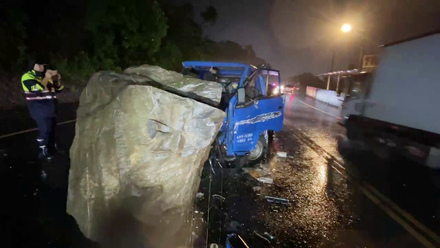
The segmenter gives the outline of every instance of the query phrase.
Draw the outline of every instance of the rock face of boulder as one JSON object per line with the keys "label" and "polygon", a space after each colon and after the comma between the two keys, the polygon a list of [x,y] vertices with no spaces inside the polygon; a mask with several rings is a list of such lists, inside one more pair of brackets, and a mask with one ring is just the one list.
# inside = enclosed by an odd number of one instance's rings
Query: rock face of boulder
{"label": "rock face of boulder", "polygon": [[185,222],[186,214],[191,207],[200,182],[201,169],[209,154],[210,146],[214,140],[225,116],[224,112],[203,102],[219,103],[221,95],[221,84],[185,77],[180,74],[154,66],[142,66],[128,69],[123,73],[103,72],[95,73],[81,95],[77,118],[75,136],[70,152],[71,164],[68,193],[67,212],[74,217],[84,235],[106,247],[175,247],[181,243],[179,232]]}

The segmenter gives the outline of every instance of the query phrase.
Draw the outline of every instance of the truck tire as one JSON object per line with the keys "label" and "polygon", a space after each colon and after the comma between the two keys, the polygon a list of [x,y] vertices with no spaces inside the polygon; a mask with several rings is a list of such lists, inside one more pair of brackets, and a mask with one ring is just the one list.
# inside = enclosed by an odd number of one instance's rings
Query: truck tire
{"label": "truck tire", "polygon": [[259,163],[265,156],[267,152],[267,142],[264,136],[262,134],[257,142],[256,146],[247,156],[248,161],[248,165],[254,165]]}
{"label": "truck tire", "polygon": [[363,131],[357,127],[352,123],[348,122],[346,125],[346,135],[349,140],[359,140],[363,139]]}

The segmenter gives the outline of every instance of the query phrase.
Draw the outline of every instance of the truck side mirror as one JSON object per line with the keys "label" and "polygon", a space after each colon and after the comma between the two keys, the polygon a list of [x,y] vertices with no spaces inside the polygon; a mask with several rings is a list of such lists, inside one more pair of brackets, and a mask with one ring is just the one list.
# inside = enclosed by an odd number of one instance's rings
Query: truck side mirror
{"label": "truck side mirror", "polygon": [[238,98],[237,102],[238,100],[238,104],[242,104],[245,103],[245,89],[243,88],[239,88],[237,91]]}

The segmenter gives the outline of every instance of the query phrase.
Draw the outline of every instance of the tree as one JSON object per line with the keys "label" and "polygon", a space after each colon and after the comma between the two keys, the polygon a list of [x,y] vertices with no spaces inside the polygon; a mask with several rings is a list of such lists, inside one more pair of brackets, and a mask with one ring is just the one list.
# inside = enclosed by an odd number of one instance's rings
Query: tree
{"label": "tree", "polygon": [[300,87],[303,91],[308,86],[324,89],[326,88],[326,83],[311,73],[302,73],[292,78],[294,83],[299,83],[300,85]]}
{"label": "tree", "polygon": [[27,21],[27,15],[21,10],[19,5],[13,5],[9,2],[5,2],[0,4],[0,34],[1,38],[0,53],[0,71],[6,70],[11,71],[16,71],[21,69],[26,63],[25,53],[27,48],[25,43],[27,36],[25,25]]}
{"label": "tree", "polygon": [[208,6],[201,14],[202,19],[203,17],[204,23],[205,24],[214,25],[217,20],[218,15],[217,10],[212,6]]}
{"label": "tree", "polygon": [[88,6],[85,28],[89,33],[93,42],[93,51],[101,65],[103,69],[112,69],[117,66],[124,67],[135,64],[142,64],[153,60],[153,55],[159,51],[162,38],[166,36],[167,30],[167,20],[157,1],[153,0],[127,0],[122,2],[118,0],[92,0]]}
{"label": "tree", "polygon": [[256,56],[256,55],[251,45],[247,45],[244,49],[240,44],[232,41],[226,41],[216,42],[210,41],[207,47],[209,56],[211,60],[218,61],[226,61],[246,63],[257,65],[265,64],[264,60]]}
{"label": "tree", "polygon": [[194,19],[194,10],[192,5],[188,3],[180,6],[168,5],[164,3],[162,7],[166,15],[168,28],[166,37],[162,40],[162,44],[159,51],[155,56],[155,63],[168,69],[180,70],[181,68],[182,61],[189,60],[200,60],[205,58],[205,40],[203,39],[201,26]]}
{"label": "tree", "polygon": [[93,72],[103,69],[118,70],[129,66],[147,63],[157,64],[168,69],[181,70],[181,61],[194,60],[234,61],[257,65],[265,63],[263,59],[259,58],[251,45],[244,46],[232,41],[215,42],[203,36],[203,26],[214,25],[218,17],[217,10],[212,6],[207,7],[201,14],[203,21],[202,25],[194,21],[195,13],[193,6],[187,3],[179,6],[171,5],[170,1],[160,0],[127,0],[122,2],[118,0],[67,0],[63,1],[47,0],[44,7],[37,1],[16,0],[0,3],[0,34],[2,38],[0,48],[0,71],[22,70],[27,63],[27,54],[37,54],[42,53],[52,59],[51,63],[61,71],[65,79],[72,79],[76,82],[84,82]]}
{"label": "tree", "polygon": [[247,51],[247,56],[252,57],[256,57],[256,54],[252,46],[253,45],[246,45],[245,47],[246,53]]}

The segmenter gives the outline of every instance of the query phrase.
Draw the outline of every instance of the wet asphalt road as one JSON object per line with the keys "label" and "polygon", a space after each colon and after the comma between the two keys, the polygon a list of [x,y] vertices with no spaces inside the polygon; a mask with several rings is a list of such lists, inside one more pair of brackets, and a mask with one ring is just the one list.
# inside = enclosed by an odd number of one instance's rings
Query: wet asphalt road
{"label": "wet asphalt road", "polygon": [[[349,173],[349,178],[356,178],[356,181],[362,184],[363,195],[372,194],[387,208],[392,212],[388,216],[397,215],[392,218],[395,222],[400,222],[400,226],[408,225],[414,229],[412,236],[421,241],[427,246],[432,245],[436,247],[440,246],[440,205],[440,171],[436,171],[420,165],[404,157],[393,156],[388,159],[380,159],[377,146],[373,151],[364,149],[360,150],[347,147],[347,142],[338,142],[345,131],[338,125],[333,124],[339,120],[330,115],[338,116],[337,109],[307,99],[296,99],[300,104],[294,104],[291,111],[285,111],[288,113],[286,119],[299,133],[305,135],[313,143],[320,147],[335,158],[346,169],[345,174]],[[329,114],[318,111],[310,113],[308,104],[323,110]],[[301,121],[297,119],[304,119],[310,121]],[[384,235],[383,238],[391,238]],[[426,237],[427,242],[423,242]]]}
{"label": "wet asphalt road", "polygon": [[[267,162],[256,168],[249,168],[236,179],[226,170],[215,169],[210,191],[208,185],[210,171],[205,169],[200,191],[205,193],[203,197],[197,200],[198,212],[196,216],[194,237],[199,237],[197,243],[203,244],[208,232],[208,242],[223,244],[227,232],[238,232],[251,247],[440,247],[438,236],[440,232],[440,206],[439,173],[420,166],[403,158],[389,160],[379,159],[372,151],[352,149],[348,142],[343,141],[344,129],[337,124],[338,109],[298,96],[285,96],[285,129],[275,136]],[[98,247],[94,243],[84,238],[73,219],[65,213],[69,159],[67,155],[59,156],[54,163],[41,163],[36,161],[35,132],[29,132],[0,139],[0,179],[3,198],[0,210],[0,223],[2,239],[1,247]],[[60,145],[68,151],[74,135],[74,122],[59,126],[58,135]],[[22,120],[15,125],[4,131],[0,135],[32,127],[32,121]],[[289,200],[289,205],[269,203],[264,196],[282,197]],[[67,108],[60,116],[60,121],[74,119],[71,109]],[[274,184],[263,184],[254,179],[261,176],[274,178]],[[287,151],[288,158],[276,157],[276,151]],[[209,192],[211,192],[209,215],[209,225],[202,223],[207,221]],[[276,238],[272,240],[263,239],[265,231]],[[215,192],[225,198],[216,197]]]}
{"label": "wet asphalt road", "polygon": [[[31,130],[36,124],[25,115],[26,109],[3,112],[1,126],[5,128],[0,136],[14,132],[25,130],[26,133],[0,138],[0,187],[2,198],[0,206],[0,228],[1,242],[0,247],[97,247],[94,243],[86,239],[79,230],[73,218],[66,214],[67,180],[70,163],[68,155],[59,155],[53,163],[41,162],[36,159],[37,150],[36,141],[36,132]],[[74,122],[58,126],[57,130],[59,146],[68,151],[74,136]],[[59,122],[75,119],[74,110],[74,105],[61,106]],[[14,118],[14,114],[21,117],[19,119]]]}
{"label": "wet asphalt road", "polygon": [[[223,243],[226,233],[233,231],[239,233],[246,241],[250,247],[440,247],[439,238],[440,191],[437,184],[439,173],[426,168],[404,158],[380,159],[375,152],[365,149],[354,149],[349,142],[344,140],[344,129],[338,124],[339,110],[308,98],[297,96],[285,96],[285,126],[283,131],[277,134],[273,143],[273,149],[267,161],[258,168],[251,168],[238,179],[216,173],[211,188],[212,193],[222,193],[225,198],[222,208],[226,214],[221,218],[221,210],[211,209],[211,219],[217,219],[209,224],[209,242]],[[267,202],[265,195],[288,199],[290,204],[286,206]],[[274,178],[274,184],[263,184],[254,179],[262,176]],[[276,151],[287,152],[288,158],[276,157]],[[263,232],[269,232],[276,239],[269,242]],[[209,192],[206,186],[201,189],[205,195]],[[218,182],[223,180],[224,184],[222,189]]]}

